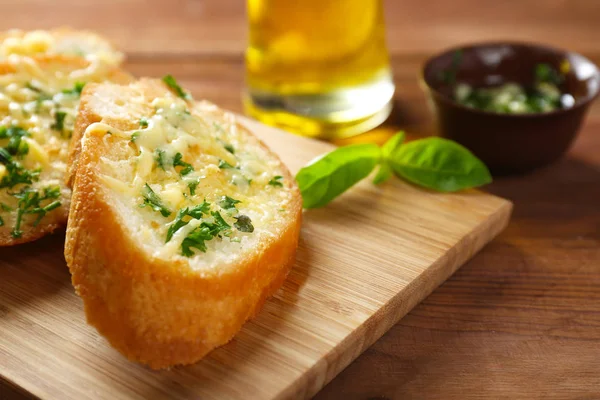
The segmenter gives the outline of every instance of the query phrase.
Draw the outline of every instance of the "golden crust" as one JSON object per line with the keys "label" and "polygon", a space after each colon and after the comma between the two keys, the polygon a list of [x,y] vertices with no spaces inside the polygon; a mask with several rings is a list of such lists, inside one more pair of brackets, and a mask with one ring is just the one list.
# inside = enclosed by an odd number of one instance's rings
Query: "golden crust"
{"label": "golden crust", "polygon": [[[31,224],[23,224],[22,228],[23,234],[18,238],[14,238],[11,234],[11,228],[7,226],[0,227],[0,247],[11,246],[33,241],[53,232],[57,229],[66,226],[69,207],[69,195],[63,195],[60,199],[63,205],[46,215],[36,227]],[[64,55],[49,55],[42,54],[30,57],[30,59],[35,61],[43,70],[52,71],[56,70],[67,71],[71,71],[84,68],[88,66],[89,62],[79,57]],[[133,80],[131,75],[116,67],[111,67],[106,77],[107,80],[117,83],[126,83]],[[15,66],[5,62],[0,62],[0,74],[10,74],[15,72]]]}
{"label": "golden crust", "polygon": [[[226,343],[236,334],[245,322],[259,311],[267,298],[280,288],[294,262],[301,224],[302,206],[300,194],[290,171],[285,170],[287,190],[294,191],[294,200],[290,207],[289,219],[284,234],[270,240],[233,268],[228,268],[220,272],[200,271],[191,268],[188,260],[177,259],[169,262],[154,258],[142,250],[128,232],[113,205],[110,192],[99,182],[97,164],[103,148],[101,137],[90,134],[83,135],[87,122],[99,121],[100,117],[88,109],[85,98],[81,101],[80,115],[75,136],[83,139],[83,147],[74,151],[72,160],[79,160],[72,175],[73,194],[64,255],[72,275],[73,285],[84,302],[87,319],[114,347],[131,360],[146,364],[155,369],[196,362],[213,349]],[[237,127],[252,135],[241,125]]]}
{"label": "golden crust", "polygon": [[[102,121],[102,117],[94,113],[89,103],[90,98],[89,94],[93,93],[98,87],[99,83],[92,83],[85,86],[81,96],[81,100],[78,109],[78,115],[69,147],[68,155],[67,170],[65,181],[68,187],[72,187],[75,173],[77,169],[78,161],[82,143],[83,136],[87,127],[93,123]],[[162,85],[158,86],[155,80],[141,78],[139,81],[144,83],[144,90],[150,97],[154,96],[158,96],[164,93],[164,88]],[[133,129],[137,124],[129,121],[115,119],[104,119],[108,122],[122,129]],[[140,106],[145,107],[144,113],[148,113],[153,109],[149,104],[143,105]],[[130,78],[129,79],[120,81],[114,81],[114,83],[119,83],[124,84],[134,80]]]}

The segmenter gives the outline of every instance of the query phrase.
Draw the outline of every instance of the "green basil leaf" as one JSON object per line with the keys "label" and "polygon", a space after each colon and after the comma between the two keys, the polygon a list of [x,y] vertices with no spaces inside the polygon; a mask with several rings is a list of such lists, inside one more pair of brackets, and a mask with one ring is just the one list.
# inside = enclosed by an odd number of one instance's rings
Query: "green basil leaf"
{"label": "green basil leaf", "polygon": [[373,183],[377,185],[383,183],[391,178],[393,174],[393,171],[388,162],[384,161],[379,167],[379,170],[378,170],[376,175],[373,180]]}
{"label": "green basil leaf", "polygon": [[388,158],[397,151],[397,149],[401,146],[405,139],[405,132],[400,131],[386,142],[382,147],[382,153],[383,157]]}
{"label": "green basil leaf", "polygon": [[380,160],[381,152],[380,148],[374,144],[357,144],[338,148],[315,160],[300,170],[296,176],[302,196],[304,208],[316,208],[324,206],[352,186],[369,175]]}
{"label": "green basil leaf", "polygon": [[393,173],[392,169],[389,164],[389,158],[402,144],[404,142],[405,136],[404,132],[401,131],[388,140],[381,148],[382,152],[382,157],[381,164],[377,173],[373,181],[374,184],[379,184],[384,182],[391,178]]}
{"label": "green basil leaf", "polygon": [[485,164],[464,147],[450,140],[437,137],[432,137],[411,142],[399,147],[389,158],[390,164],[396,174],[405,179],[415,184],[432,189],[445,192],[451,192],[483,185],[492,182],[491,175]]}

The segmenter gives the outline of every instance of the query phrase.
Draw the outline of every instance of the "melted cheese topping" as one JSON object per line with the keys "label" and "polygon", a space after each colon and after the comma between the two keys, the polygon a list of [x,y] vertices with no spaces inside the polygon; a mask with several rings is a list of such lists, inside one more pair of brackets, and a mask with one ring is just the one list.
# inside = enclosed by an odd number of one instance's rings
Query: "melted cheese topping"
{"label": "melted cheese topping", "polygon": [[[28,171],[40,170],[39,177],[32,184],[0,185],[0,229],[11,229],[15,226],[19,205],[18,198],[13,194],[28,188],[40,191],[48,187],[60,187],[60,200],[63,206],[68,207],[70,192],[63,184],[66,165],[69,141],[74,125],[79,99],[81,84],[92,81],[104,81],[114,68],[98,59],[94,61],[75,60],[78,62],[61,59],[40,59],[18,54],[9,54],[2,64],[6,73],[0,75],[0,126],[5,128],[18,127],[27,131],[27,135],[22,138],[28,149],[26,154],[16,155],[11,158]],[[1,52],[16,51],[13,41],[7,39],[2,43]],[[0,180],[7,175],[7,160],[0,160]],[[24,215],[22,227],[36,219],[37,215]],[[10,138],[0,138],[0,148],[8,149]],[[44,48],[33,44],[34,40],[27,34],[22,40],[30,40],[34,49],[39,50]]]}
{"label": "melted cheese topping", "polygon": [[107,64],[116,65],[120,64],[123,59],[122,53],[118,52],[105,40],[94,34],[86,32],[65,30],[51,31],[36,30],[32,31],[10,30],[3,34],[2,41],[0,44],[0,59],[4,59],[13,54],[28,56],[45,55],[64,55],[82,57],[92,62],[99,61]]}
{"label": "melted cheese topping", "polygon": [[[179,98],[154,98],[151,103],[154,113],[144,116],[140,129],[121,131],[103,123],[91,124],[84,135],[102,136],[110,150],[101,158],[100,169],[103,184],[119,197],[127,226],[133,229],[132,234],[138,237],[141,246],[156,257],[172,260],[182,255],[182,241],[203,222],[215,222],[208,212],[200,219],[189,219],[188,223],[175,232],[171,240],[166,240],[168,230],[172,226],[179,210],[206,202],[210,203],[210,211],[219,213],[232,228],[224,235],[206,241],[207,252],[195,251],[194,259],[196,267],[213,265],[216,260],[233,262],[244,246],[250,247],[268,238],[279,234],[286,208],[292,199],[292,192],[286,187],[269,183],[275,176],[284,175],[284,165],[258,144],[257,140],[239,131],[232,116],[228,116],[226,120],[211,118],[206,106],[189,109],[187,103]],[[151,187],[171,214],[166,217],[150,207],[140,207],[144,202],[145,184]],[[240,215],[249,217],[255,230],[251,233],[236,229],[234,225]],[[222,202],[224,195],[237,200],[236,209],[225,209]],[[174,166],[173,161],[178,157],[193,168],[189,173],[183,173],[185,166]],[[196,183],[194,194],[190,189],[190,183]],[[121,153],[113,149],[121,149]]]}

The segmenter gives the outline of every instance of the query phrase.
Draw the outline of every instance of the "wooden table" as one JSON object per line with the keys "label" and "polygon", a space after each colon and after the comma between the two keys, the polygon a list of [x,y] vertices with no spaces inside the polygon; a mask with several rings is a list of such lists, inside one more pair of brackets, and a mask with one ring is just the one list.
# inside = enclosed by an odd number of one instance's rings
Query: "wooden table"
{"label": "wooden table", "polygon": [[[600,399],[600,103],[594,105],[580,136],[565,160],[526,176],[498,179],[487,190],[515,201],[514,218],[506,231],[415,309],[320,392],[317,399],[414,399],[516,398]],[[243,54],[246,29],[243,0],[156,0],[54,1],[24,0],[1,5],[0,28],[45,28],[62,25],[99,30],[128,52],[128,68],[136,75],[160,76],[171,72],[198,97],[205,97],[231,110],[241,112],[240,93],[243,83]],[[526,0],[505,2],[388,0],[386,6],[389,42],[397,87],[397,109],[384,127],[357,139],[382,141],[397,128],[407,129],[413,136],[432,133],[430,115],[416,80],[420,67],[427,56],[444,47],[467,41],[505,38],[541,41],[581,52],[600,63],[600,2],[593,0]]]}

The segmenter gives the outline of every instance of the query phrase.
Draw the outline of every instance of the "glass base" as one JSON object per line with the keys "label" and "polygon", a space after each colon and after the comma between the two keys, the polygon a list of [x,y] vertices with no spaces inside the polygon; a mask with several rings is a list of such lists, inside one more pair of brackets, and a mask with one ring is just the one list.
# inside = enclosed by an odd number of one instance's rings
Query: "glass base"
{"label": "glass base", "polygon": [[323,139],[345,138],[365,132],[376,127],[386,120],[391,111],[394,86],[389,75],[363,86],[348,89],[343,89],[323,94],[309,95],[282,95],[249,89],[244,95],[244,107],[247,114],[266,124],[276,126],[291,132],[305,136]]}

